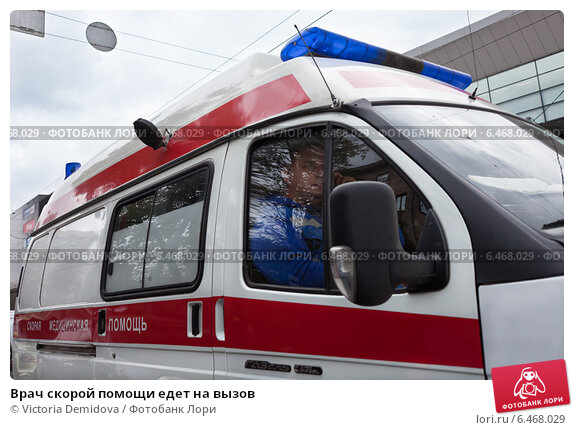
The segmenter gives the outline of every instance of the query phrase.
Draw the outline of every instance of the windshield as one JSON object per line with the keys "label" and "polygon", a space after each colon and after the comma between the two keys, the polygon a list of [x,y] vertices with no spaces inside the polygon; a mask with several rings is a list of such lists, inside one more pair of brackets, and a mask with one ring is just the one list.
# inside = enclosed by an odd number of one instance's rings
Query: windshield
{"label": "windshield", "polygon": [[564,202],[563,193],[563,142],[524,121],[490,112],[443,106],[384,105],[375,107],[380,115],[400,131],[402,135],[411,139],[472,184],[487,194],[512,213],[532,227],[554,235],[563,235]]}

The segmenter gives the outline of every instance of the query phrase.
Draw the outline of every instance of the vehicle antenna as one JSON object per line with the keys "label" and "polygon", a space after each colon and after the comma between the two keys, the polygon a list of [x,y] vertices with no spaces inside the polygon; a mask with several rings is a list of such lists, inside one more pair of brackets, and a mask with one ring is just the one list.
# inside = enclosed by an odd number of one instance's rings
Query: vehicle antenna
{"label": "vehicle antenna", "polygon": [[315,59],[311,51],[303,37],[296,24],[294,26],[306,47],[308,52],[311,57],[321,76],[330,94],[331,99],[332,103],[331,107],[336,109],[340,108],[343,103],[337,99],[331,90],[326,80]]}
{"label": "vehicle antenna", "polygon": [[[469,14],[469,12],[467,9],[467,16],[469,31],[469,35],[472,53],[473,54],[473,58],[475,73],[475,79],[478,79],[476,56],[475,50],[473,44],[473,42],[471,26]],[[470,99],[475,100],[476,100],[476,95],[478,88],[478,81],[473,92],[469,97]]]}

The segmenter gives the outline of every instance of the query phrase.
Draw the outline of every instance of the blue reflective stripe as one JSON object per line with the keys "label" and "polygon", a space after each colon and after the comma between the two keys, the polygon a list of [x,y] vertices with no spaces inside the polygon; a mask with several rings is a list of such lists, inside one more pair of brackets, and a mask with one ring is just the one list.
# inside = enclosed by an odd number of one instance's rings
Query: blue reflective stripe
{"label": "blue reflective stripe", "polygon": [[[378,47],[318,28],[312,27],[303,31],[302,35],[312,53],[321,56],[343,59],[380,65],[385,63],[388,53],[386,49]],[[468,74],[422,60],[415,59],[399,54],[392,53],[400,58],[423,62],[422,75],[436,79],[464,90],[472,81],[472,77]],[[308,51],[301,37],[297,35],[287,43],[281,52],[281,59],[285,61],[307,55]],[[399,64],[384,64],[390,67],[401,68]]]}

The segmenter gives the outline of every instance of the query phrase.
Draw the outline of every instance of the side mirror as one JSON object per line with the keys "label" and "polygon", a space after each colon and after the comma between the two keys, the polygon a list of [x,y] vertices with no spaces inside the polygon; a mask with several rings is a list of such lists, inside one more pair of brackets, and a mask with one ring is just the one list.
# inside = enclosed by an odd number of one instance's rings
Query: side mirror
{"label": "side mirror", "polygon": [[408,292],[436,290],[445,286],[448,279],[448,266],[442,253],[437,257],[437,251],[446,249],[444,237],[434,213],[430,210],[424,228],[421,237],[426,245],[424,251],[434,251],[435,255],[410,254],[405,252],[400,244],[396,198],[390,186],[379,182],[362,181],[343,184],[334,189],[329,200],[330,232],[331,244],[330,257],[331,270],[335,284],[344,296],[356,305],[373,306],[384,303],[391,297],[396,286],[408,283]]}
{"label": "side mirror", "polygon": [[167,142],[165,140],[158,128],[151,122],[142,118],[139,118],[133,123],[134,129],[138,138],[146,145],[149,146],[155,150],[165,146]]}

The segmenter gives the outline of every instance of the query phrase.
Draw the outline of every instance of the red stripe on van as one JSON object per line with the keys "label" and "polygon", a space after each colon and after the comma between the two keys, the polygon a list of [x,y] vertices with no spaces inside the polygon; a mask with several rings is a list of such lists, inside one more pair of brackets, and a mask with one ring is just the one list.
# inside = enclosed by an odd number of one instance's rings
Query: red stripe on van
{"label": "red stripe on van", "polygon": [[94,308],[73,308],[75,309],[55,310],[50,310],[38,312],[16,314],[14,320],[14,338],[62,341],[93,342]]}
{"label": "red stripe on van", "polygon": [[[14,337],[18,338],[57,341],[73,341],[103,343],[131,343],[204,346],[208,347],[212,345],[212,335],[213,309],[211,297],[202,299],[174,300],[113,305],[96,308],[79,308],[52,310],[38,312],[17,314],[14,323]],[[201,334],[197,337],[188,336],[188,322],[190,318],[189,304],[201,303]],[[98,315],[100,310],[106,310],[105,333],[102,335],[98,334]]]}
{"label": "red stripe on van", "polygon": [[479,324],[477,319],[440,316],[351,308],[234,298],[225,297],[225,322],[234,321],[225,327],[225,346],[230,348],[272,351],[293,354],[303,354],[455,366],[483,368]]}
{"label": "red stripe on van", "polygon": [[177,131],[171,139],[167,148],[155,150],[142,144],[142,149],[128,156],[90,178],[53,202],[49,202],[43,210],[38,224],[38,228],[79,206],[139,176],[165,164],[210,142],[245,126],[279,114],[295,107],[308,103],[310,99],[294,76],[288,75],[247,92],[224,104]]}
{"label": "red stripe on van", "polygon": [[[114,305],[91,309],[71,309],[18,314],[15,319],[15,338],[91,341],[97,343],[124,343],[198,346],[338,357],[478,368],[483,368],[479,324],[477,319],[416,314],[375,310],[272,301],[224,297],[225,342],[217,341],[213,333],[215,298],[162,301]],[[188,303],[202,301],[202,337],[194,338],[188,337]],[[90,336],[81,331],[50,331],[50,321],[61,321],[85,319],[91,315]],[[107,309],[105,336],[97,335],[98,309]],[[63,327],[72,327],[74,323],[64,323]]]}
{"label": "red stripe on van", "polygon": [[[102,309],[106,309],[106,333],[102,336],[94,333],[94,342],[113,343],[139,343],[150,344],[187,345],[207,347],[212,346],[213,305],[211,297],[202,299],[174,300],[155,302],[134,303],[127,305],[110,306]],[[195,303],[201,303],[201,333],[195,338],[188,333],[191,314],[189,306]],[[132,320],[131,330],[127,329],[127,320]],[[134,323],[140,330],[134,330]]]}

